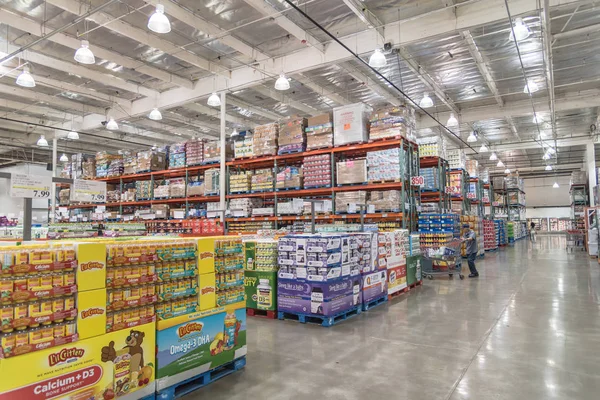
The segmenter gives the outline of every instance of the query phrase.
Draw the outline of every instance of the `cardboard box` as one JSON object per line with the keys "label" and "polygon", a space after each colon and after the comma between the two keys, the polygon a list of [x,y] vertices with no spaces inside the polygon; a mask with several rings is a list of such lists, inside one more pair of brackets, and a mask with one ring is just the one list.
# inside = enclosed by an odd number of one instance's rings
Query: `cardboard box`
{"label": "cardboard box", "polygon": [[246,342],[246,310],[243,302],[224,307],[216,308],[157,322],[157,349],[156,368],[157,390],[162,390],[184,380],[188,379],[232,361],[237,360],[246,355],[247,351]]}
{"label": "cardboard box", "polygon": [[388,294],[392,294],[397,292],[407,287],[407,270],[406,265],[402,265],[392,268],[388,268],[387,274],[388,276]]}
{"label": "cardboard box", "polygon": [[77,330],[80,339],[85,339],[96,336],[102,335],[106,333],[106,316],[107,294],[106,289],[96,289],[77,293],[77,308],[78,312],[77,325]]}
{"label": "cardboard box", "polygon": [[245,276],[244,281],[246,297],[246,307],[248,308],[271,311],[277,310],[277,290],[278,286],[277,279],[277,271],[245,271]]}
{"label": "cardboard box", "polygon": [[0,400],[20,399],[111,399],[124,397],[140,399],[155,394],[155,351],[156,328],[154,322],[122,330],[25,354],[12,358],[0,359]]}
{"label": "cardboard box", "polygon": [[350,105],[334,108],[333,112],[334,116],[334,144],[337,146],[354,143],[360,143],[368,141],[368,132],[369,116],[372,110],[365,103],[357,103]]}
{"label": "cardboard box", "polygon": [[366,183],[368,179],[367,176],[367,161],[363,159],[361,160],[352,160],[337,162],[336,165],[336,182],[338,185],[347,184]]}
{"label": "cardboard box", "polygon": [[312,127],[326,124],[331,123],[333,122],[333,118],[331,113],[327,113],[307,118],[307,125],[308,127]]}
{"label": "cardboard box", "polygon": [[363,304],[368,303],[383,296],[387,295],[387,270],[379,271],[362,275],[362,288]]}

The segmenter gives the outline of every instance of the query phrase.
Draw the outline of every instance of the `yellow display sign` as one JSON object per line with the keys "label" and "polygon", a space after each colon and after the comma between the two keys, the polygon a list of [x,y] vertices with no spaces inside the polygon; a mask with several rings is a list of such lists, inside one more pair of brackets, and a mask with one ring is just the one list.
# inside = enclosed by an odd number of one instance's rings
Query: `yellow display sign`
{"label": "yellow display sign", "polygon": [[77,275],[78,291],[84,291],[97,289],[105,287],[106,277],[106,245],[103,243],[78,243],[76,246],[78,266]]}
{"label": "yellow display sign", "polygon": [[98,289],[79,293],[78,292],[77,301],[78,316],[77,323],[77,330],[80,339],[84,339],[104,334],[106,331],[107,314],[106,309],[106,297],[107,299],[106,289]]}
{"label": "yellow display sign", "polygon": [[131,329],[118,331],[87,339],[7,359],[0,359],[0,400],[31,400],[54,399],[68,400],[97,399],[110,400],[135,392],[139,392],[138,398],[154,393],[155,344],[156,340],[154,322]]}

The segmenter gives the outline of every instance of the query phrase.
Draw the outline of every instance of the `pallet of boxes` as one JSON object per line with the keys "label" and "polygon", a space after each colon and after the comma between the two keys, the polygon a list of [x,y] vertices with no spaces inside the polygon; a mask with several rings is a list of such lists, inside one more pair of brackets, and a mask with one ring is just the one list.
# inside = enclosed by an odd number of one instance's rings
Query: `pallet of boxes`
{"label": "pallet of boxes", "polygon": [[253,241],[244,241],[245,275],[244,281],[246,297],[246,307],[247,315],[252,316],[259,316],[273,319],[277,318],[277,296],[278,244],[277,240],[269,239],[261,239]]}

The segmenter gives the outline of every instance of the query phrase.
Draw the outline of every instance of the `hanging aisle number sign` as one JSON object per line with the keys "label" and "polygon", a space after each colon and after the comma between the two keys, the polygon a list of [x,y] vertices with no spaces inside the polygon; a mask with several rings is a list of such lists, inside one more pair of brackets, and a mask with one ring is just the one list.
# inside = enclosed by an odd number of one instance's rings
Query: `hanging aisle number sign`
{"label": "hanging aisle number sign", "polygon": [[89,203],[102,203],[106,202],[106,182],[87,180],[81,180],[75,179],[71,189],[71,193],[70,200],[73,201]]}
{"label": "hanging aisle number sign", "polygon": [[51,195],[52,177],[48,176],[37,176],[22,174],[11,174],[10,197],[16,197],[38,199],[49,199]]}
{"label": "hanging aisle number sign", "polygon": [[474,193],[469,192],[468,194],[467,192],[467,198],[470,199],[476,199],[476,194]]}
{"label": "hanging aisle number sign", "polygon": [[424,177],[422,176],[413,176],[415,177],[411,177],[411,185],[414,186],[424,186]]}

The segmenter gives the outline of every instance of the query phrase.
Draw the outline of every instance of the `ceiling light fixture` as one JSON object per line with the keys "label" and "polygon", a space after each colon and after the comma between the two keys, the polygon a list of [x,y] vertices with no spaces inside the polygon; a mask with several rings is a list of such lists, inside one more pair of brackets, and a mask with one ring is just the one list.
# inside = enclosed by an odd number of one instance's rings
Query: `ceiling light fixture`
{"label": "ceiling light fixture", "polygon": [[34,87],[36,86],[35,81],[32,75],[30,74],[29,67],[25,66],[23,70],[16,80],[16,84],[23,87],[30,88]]}
{"label": "ceiling light fixture", "polygon": [[231,134],[231,137],[235,137],[239,135],[239,133],[237,129],[235,128],[234,128]]}
{"label": "ceiling light fixture", "polygon": [[534,80],[529,80],[525,86],[523,91],[526,95],[527,94],[531,93],[532,94],[538,91],[539,89],[539,87]]}
{"label": "ceiling light fixture", "polygon": [[67,136],[67,139],[73,140],[77,140],[79,139],[79,135],[78,132],[74,131],[70,131]]}
{"label": "ceiling light fixture", "polygon": [[488,148],[485,143],[483,143],[480,148],[479,151],[480,153],[484,153],[488,152]]}
{"label": "ceiling light fixture", "polygon": [[283,72],[276,81],[274,86],[276,90],[283,91],[290,89],[290,85],[289,81]]}
{"label": "ceiling light fixture", "polygon": [[555,181],[553,185],[553,188],[559,188],[559,184]]}
{"label": "ceiling light fixture", "polygon": [[65,153],[63,153],[59,159],[59,161],[64,162],[68,162],[69,160]]}
{"label": "ceiling light fixture", "polygon": [[86,39],[81,41],[81,46],[76,52],[74,56],[74,60],[82,64],[95,64],[95,57],[93,53],[89,48],[89,43]]}
{"label": "ceiling light fixture", "polygon": [[496,161],[498,158],[496,153],[495,152],[491,152],[493,153],[491,154],[489,160],[494,161]]}
{"label": "ceiling light fixture", "polygon": [[[515,37],[517,41],[520,41],[526,39],[531,33],[531,32],[528,27],[521,18],[516,18],[513,27],[509,36],[509,39],[512,41]],[[513,30],[514,31],[514,38],[513,36]]]}
{"label": "ceiling light fixture", "polygon": [[467,142],[472,143],[477,141],[477,137],[475,131],[472,131],[469,135],[467,139]]}
{"label": "ceiling light fixture", "polygon": [[164,13],[164,5],[160,4],[156,4],[156,9],[149,19],[147,26],[151,31],[158,33],[169,33],[171,30],[171,26],[170,22],[168,18]]}
{"label": "ceiling light fixture", "polygon": [[550,159],[550,155],[547,153],[546,152],[543,156],[543,160],[548,160]]}
{"label": "ceiling light fixture", "polygon": [[450,127],[455,127],[459,124],[457,119],[455,118],[454,113],[451,113],[449,118],[447,122],[447,126]]}
{"label": "ceiling light fixture", "polygon": [[386,66],[387,64],[387,60],[381,49],[375,49],[374,53],[370,56],[368,64],[372,67],[375,68],[381,68]]}
{"label": "ceiling light fixture", "polygon": [[148,115],[148,118],[151,120],[156,120],[154,121],[162,120],[162,115],[158,108],[154,108]]}
{"label": "ceiling light fixture", "polygon": [[217,93],[213,92],[209,97],[207,103],[210,106],[214,107],[218,107],[222,104],[221,103],[219,96],[218,97]]}
{"label": "ceiling light fixture", "polygon": [[425,92],[419,104],[420,107],[424,108],[428,108],[433,106],[434,105],[433,101],[429,96],[427,92]]}
{"label": "ceiling light fixture", "polygon": [[547,152],[551,155],[555,154],[556,152],[555,148],[551,146],[550,145],[547,149]]}
{"label": "ceiling light fixture", "polygon": [[497,161],[499,162],[495,165],[499,168],[501,168],[505,166],[503,162],[500,160]]}
{"label": "ceiling light fixture", "polygon": [[509,168],[506,168],[504,171],[505,174],[510,174],[510,172],[511,172]]}
{"label": "ceiling light fixture", "polygon": [[545,168],[545,171],[552,171],[552,167],[551,165],[547,165]]}
{"label": "ceiling light fixture", "polygon": [[41,135],[37,142],[37,146],[44,147],[48,147],[48,143],[44,135]]}
{"label": "ceiling light fixture", "polygon": [[111,130],[118,130],[119,128],[118,124],[117,123],[112,116],[107,123],[106,125],[106,129]]}

